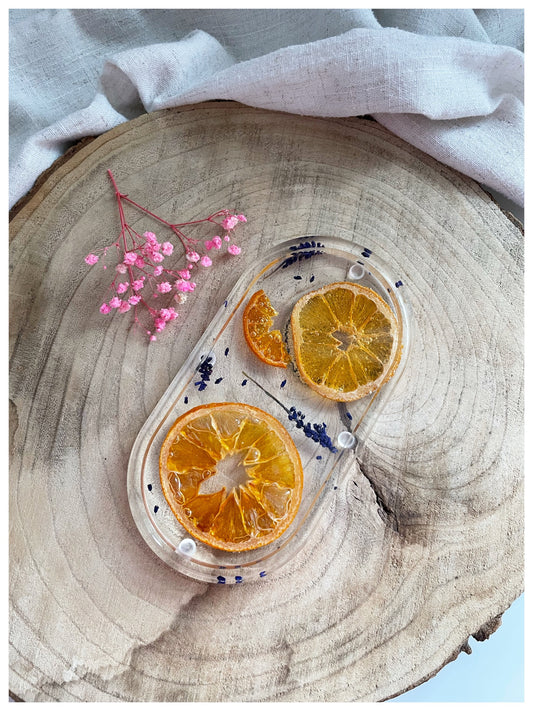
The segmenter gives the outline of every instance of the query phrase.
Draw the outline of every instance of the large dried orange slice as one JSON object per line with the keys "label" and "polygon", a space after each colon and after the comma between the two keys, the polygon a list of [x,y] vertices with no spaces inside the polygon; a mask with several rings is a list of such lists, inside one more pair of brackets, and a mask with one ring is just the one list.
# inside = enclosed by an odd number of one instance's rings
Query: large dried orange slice
{"label": "large dried orange slice", "polygon": [[354,401],[376,390],[394,374],[399,358],[397,322],[390,308],[378,294],[369,288],[349,282],[337,282],[323,287],[302,297],[296,304],[291,315],[291,327],[295,362],[302,380],[324,397],[339,401]]}
{"label": "large dried orange slice", "polygon": [[262,289],[253,294],[243,312],[243,328],[246,341],[253,352],[264,362],[273,366],[286,368],[290,358],[280,331],[272,328],[277,311],[272,306],[268,297]]}
{"label": "large dried orange slice", "polygon": [[303,472],[298,451],[286,429],[271,415],[253,406],[237,403],[212,403],[191,409],[176,420],[165,439],[160,452],[160,476],[163,493],[177,519],[190,534],[212,547],[228,551],[244,551],[264,546],[280,537],[295,518],[301,499],[303,483]]}

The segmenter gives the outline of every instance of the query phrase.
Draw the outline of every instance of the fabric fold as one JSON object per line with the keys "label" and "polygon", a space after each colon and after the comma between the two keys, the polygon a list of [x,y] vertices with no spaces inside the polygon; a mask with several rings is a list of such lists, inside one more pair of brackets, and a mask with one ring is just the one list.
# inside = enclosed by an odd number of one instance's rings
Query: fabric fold
{"label": "fabric fold", "polygon": [[[97,135],[145,112],[216,99],[233,100],[253,107],[324,118],[370,115],[393,133],[437,159],[523,206],[524,54],[519,48],[521,12],[497,10],[380,10],[372,11],[312,10],[111,11],[21,11],[19,24],[12,21],[10,91],[11,147],[10,170],[10,206],[26,193],[36,179],[71,143],[86,135]],[[57,35],[49,39],[38,36],[39,20],[52,22]],[[36,81],[41,80],[43,110],[38,92],[28,97],[28,70]],[[146,43],[125,43],[126,19],[139,41],[146,25]],[[32,28],[32,43],[27,49],[16,28]],[[45,123],[54,105],[59,107],[57,120]],[[76,103],[91,93],[93,98],[84,107]],[[258,20],[265,34],[257,34],[252,20]],[[61,111],[61,106],[76,106],[74,111]],[[95,79],[97,61],[101,68]],[[502,44],[500,38],[516,45]]]}

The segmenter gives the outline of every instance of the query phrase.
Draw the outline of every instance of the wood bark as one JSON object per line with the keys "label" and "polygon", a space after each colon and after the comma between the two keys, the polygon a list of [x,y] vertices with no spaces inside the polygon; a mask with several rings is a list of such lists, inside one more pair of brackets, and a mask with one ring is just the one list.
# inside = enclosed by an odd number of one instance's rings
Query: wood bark
{"label": "wood bark", "polygon": [[[82,145],[57,164],[12,213],[10,251],[10,690],[24,701],[376,701],[394,697],[429,678],[467,647],[470,634],[484,640],[523,589],[522,355],[522,231],[474,181],[429,158],[370,120],[309,118],[254,109],[229,102],[214,102],[144,115]],[[277,573],[252,585],[220,586],[193,581],[168,568],[144,543],[130,515],[126,490],[127,460],[137,433],[244,268],[254,264],[266,246],[298,235],[338,235],[375,250],[402,278],[413,321],[413,349],[394,398],[374,428],[366,455],[357,462],[302,552]],[[128,318],[102,316],[98,310],[110,278],[84,264],[84,255],[118,238],[118,212],[106,169],[112,170],[123,192],[160,215],[183,222],[227,206],[248,216],[238,264],[221,261],[189,300],[179,322],[153,344],[147,344]],[[134,213],[135,225],[150,229],[144,218]]]}

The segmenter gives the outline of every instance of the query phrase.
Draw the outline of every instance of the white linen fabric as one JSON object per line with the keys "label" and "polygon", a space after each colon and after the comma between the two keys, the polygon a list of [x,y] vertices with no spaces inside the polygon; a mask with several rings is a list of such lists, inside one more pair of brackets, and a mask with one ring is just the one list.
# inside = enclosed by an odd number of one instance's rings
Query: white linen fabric
{"label": "white linen fabric", "polygon": [[310,116],[339,117],[370,115],[400,138],[523,206],[524,36],[523,10],[466,9],[388,10],[354,9],[143,9],[11,10],[9,15],[10,41],[10,207],[29,190],[37,177],[74,142],[83,137],[97,135],[145,112],[213,99],[233,100],[252,106]]}

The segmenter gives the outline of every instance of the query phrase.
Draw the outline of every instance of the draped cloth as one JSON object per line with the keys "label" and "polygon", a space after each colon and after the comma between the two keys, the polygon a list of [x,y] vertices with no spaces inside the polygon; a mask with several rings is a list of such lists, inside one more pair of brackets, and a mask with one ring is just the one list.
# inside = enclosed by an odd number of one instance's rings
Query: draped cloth
{"label": "draped cloth", "polygon": [[308,116],[339,117],[369,115],[400,138],[520,205],[524,202],[524,155],[524,23],[523,10],[467,9],[386,10],[342,9],[143,9],[10,10],[9,29],[10,207],[31,188],[36,178],[81,137],[98,135],[145,112],[215,99],[233,100],[251,106]]}

